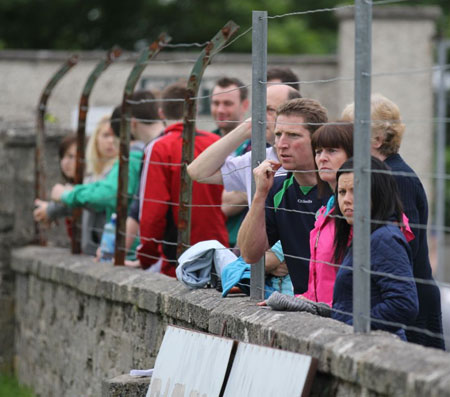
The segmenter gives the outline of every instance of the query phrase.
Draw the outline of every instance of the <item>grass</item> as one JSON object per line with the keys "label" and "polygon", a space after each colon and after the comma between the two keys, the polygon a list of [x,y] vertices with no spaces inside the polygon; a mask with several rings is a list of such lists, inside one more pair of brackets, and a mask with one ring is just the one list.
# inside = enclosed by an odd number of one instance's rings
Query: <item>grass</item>
{"label": "grass", "polygon": [[4,374],[0,374],[0,397],[33,397],[32,389],[19,385],[18,381],[15,377],[8,375]]}

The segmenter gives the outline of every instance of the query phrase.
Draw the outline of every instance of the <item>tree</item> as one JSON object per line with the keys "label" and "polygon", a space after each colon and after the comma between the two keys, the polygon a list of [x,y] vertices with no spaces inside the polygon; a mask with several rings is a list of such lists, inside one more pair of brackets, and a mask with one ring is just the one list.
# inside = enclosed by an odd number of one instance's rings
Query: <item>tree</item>
{"label": "tree", "polygon": [[[209,0],[135,0],[129,3],[119,0],[0,0],[0,48],[14,48],[76,50],[108,49],[116,44],[127,50],[138,50],[141,46],[153,41],[163,30],[173,36],[173,43],[204,42],[213,36],[230,18],[241,26],[241,33],[251,26],[251,10],[267,10],[270,16],[302,11],[337,7],[338,3],[334,0],[229,0],[225,1]],[[268,20],[268,53],[300,54],[328,53],[335,52],[337,21],[333,12],[321,12],[272,19]],[[450,37],[450,3],[446,0],[428,0],[421,5],[439,5],[443,8],[445,15],[440,24],[445,35]],[[249,52],[251,48],[251,34],[249,33],[229,47],[227,51],[240,52]]]}

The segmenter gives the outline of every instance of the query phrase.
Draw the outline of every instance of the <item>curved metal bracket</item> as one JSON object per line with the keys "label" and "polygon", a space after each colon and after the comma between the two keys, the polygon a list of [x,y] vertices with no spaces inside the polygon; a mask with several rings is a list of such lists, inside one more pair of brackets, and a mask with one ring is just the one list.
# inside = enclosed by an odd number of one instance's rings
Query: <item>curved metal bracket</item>
{"label": "curved metal bracket", "polygon": [[[37,110],[36,144],[35,157],[35,197],[44,200],[46,199],[46,175],[45,152],[45,116],[47,108],[47,103],[51,95],[52,91],[57,84],[66,74],[72,67],[78,63],[78,56],[72,55],[57,71],[47,83],[40,97]],[[42,229],[36,222],[36,233],[39,239],[40,245],[46,245],[46,239]]]}
{"label": "curved metal bracket", "polygon": [[171,41],[171,37],[164,33],[162,33],[157,40],[153,42],[150,46],[142,51],[132,70],[129,75],[125,86],[122,103],[121,110],[120,145],[120,159],[119,176],[117,198],[117,205],[116,236],[115,265],[124,265],[125,257],[126,254],[124,249],[125,245],[126,222],[128,203],[128,195],[127,193],[128,187],[129,152],[130,132],[131,106],[129,101],[134,91],[136,85],[142,73],[149,61],[155,57],[165,45]]}
{"label": "curved metal bracket", "polygon": [[[99,61],[88,77],[83,89],[79,104],[79,108],[77,134],[76,168],[74,182],[75,184],[79,184],[83,183],[85,158],[85,144],[86,124],[87,114],[89,107],[89,97],[96,82],[100,76],[111,64],[115,60],[121,55],[122,51],[119,47],[113,47],[106,55],[106,56],[103,60]],[[73,211],[72,234],[72,253],[77,254],[81,253],[81,218],[82,208],[77,208]]]}
{"label": "curved metal bracket", "polygon": [[210,41],[200,54],[191,72],[188,82],[184,111],[184,126],[182,138],[182,158],[181,179],[178,220],[178,235],[177,256],[178,258],[190,244],[191,216],[192,190],[192,181],[187,172],[187,167],[193,160],[194,156],[195,134],[195,120],[197,108],[197,103],[196,99],[203,74],[213,57],[222,50],[239,28],[233,21],[229,21]]}

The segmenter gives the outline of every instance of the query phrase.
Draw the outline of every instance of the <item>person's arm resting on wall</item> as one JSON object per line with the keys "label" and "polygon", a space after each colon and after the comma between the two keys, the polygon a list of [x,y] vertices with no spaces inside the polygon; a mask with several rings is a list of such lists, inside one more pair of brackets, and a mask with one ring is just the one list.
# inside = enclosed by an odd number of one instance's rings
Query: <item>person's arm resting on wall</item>
{"label": "person's arm resting on wall", "polygon": [[223,184],[220,168],[230,154],[235,150],[247,139],[251,138],[251,121],[248,119],[242,123],[232,131],[206,149],[188,166],[187,170],[190,176],[193,180],[201,183],[216,184]]}
{"label": "person's arm resting on wall", "polygon": [[275,172],[279,169],[280,164],[270,160],[266,160],[253,170],[256,186],[255,193],[251,207],[243,222],[239,231],[237,245],[240,247],[242,256],[247,263],[255,263],[264,255],[265,251],[269,248],[269,244],[266,229],[265,207],[266,199],[270,189],[273,185]]}

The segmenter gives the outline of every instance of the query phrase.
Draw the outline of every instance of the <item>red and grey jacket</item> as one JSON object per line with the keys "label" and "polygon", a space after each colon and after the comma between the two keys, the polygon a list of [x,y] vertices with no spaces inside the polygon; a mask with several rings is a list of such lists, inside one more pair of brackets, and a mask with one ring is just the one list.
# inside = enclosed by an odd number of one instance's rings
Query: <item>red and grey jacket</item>
{"label": "red and grey jacket", "polygon": [[[140,201],[140,236],[141,244],[138,248],[137,253],[142,267],[147,268],[156,263],[161,256],[161,250],[163,260],[161,272],[168,275],[175,277],[177,231],[180,188],[183,123],[177,123],[166,127],[163,136],[155,140],[146,148],[145,157],[141,178]],[[192,195],[191,238],[190,245],[206,240],[217,240],[228,247],[228,235],[225,225],[225,217],[221,210],[221,204],[223,187],[219,185],[210,185],[193,182]],[[196,157],[210,145],[220,138],[207,131],[196,130],[194,156]]]}

